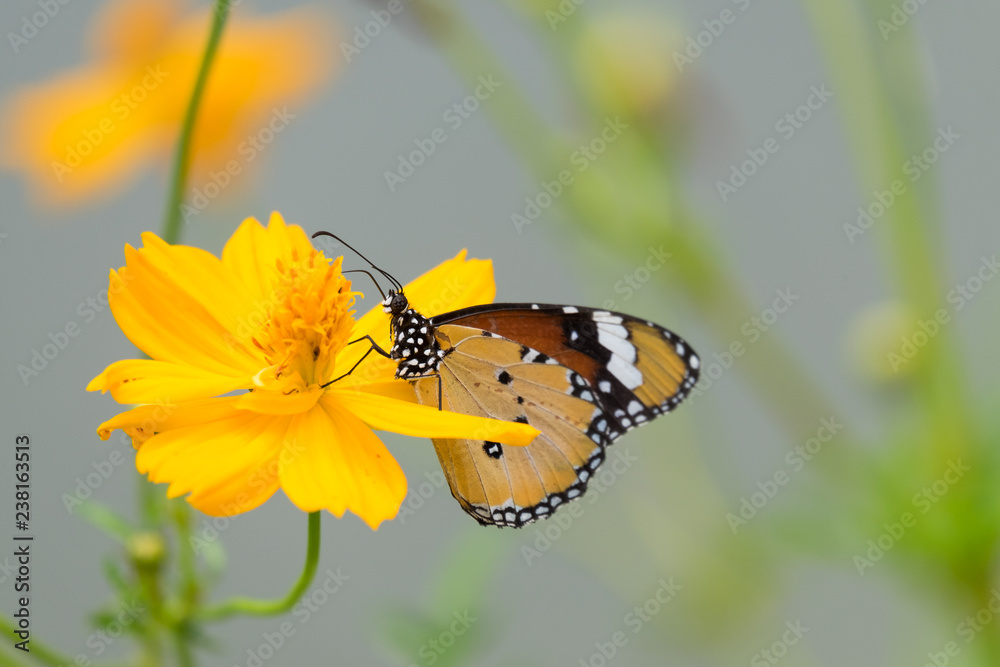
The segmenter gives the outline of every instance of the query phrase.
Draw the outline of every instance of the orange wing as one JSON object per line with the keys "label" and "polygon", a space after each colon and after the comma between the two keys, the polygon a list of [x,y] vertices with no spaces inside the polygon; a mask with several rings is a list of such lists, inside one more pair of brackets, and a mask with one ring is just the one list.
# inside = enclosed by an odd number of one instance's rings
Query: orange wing
{"label": "orange wing", "polygon": [[[488,432],[476,440],[434,439],[436,452],[453,494],[464,509],[482,524],[518,527],[550,514],[561,504],[583,495],[590,477],[604,459],[607,419],[593,402],[577,395],[588,387],[586,380],[573,370],[556,363],[536,363],[523,361],[521,344],[469,327],[442,325],[436,332],[446,354],[439,370],[442,384],[442,405],[443,409],[513,421],[527,421],[542,432],[528,447],[504,446],[490,440]],[[420,403],[438,405],[436,377],[414,381]]]}

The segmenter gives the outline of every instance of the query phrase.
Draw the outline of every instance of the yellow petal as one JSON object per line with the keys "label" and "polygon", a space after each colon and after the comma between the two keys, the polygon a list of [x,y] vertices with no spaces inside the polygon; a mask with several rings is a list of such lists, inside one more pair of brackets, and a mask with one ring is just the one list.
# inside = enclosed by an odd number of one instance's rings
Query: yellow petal
{"label": "yellow petal", "polygon": [[96,431],[102,440],[107,440],[113,430],[121,429],[133,438],[133,445],[138,446],[153,434],[204,422],[224,418],[232,414],[234,398],[230,397],[197,400],[179,404],[144,405],[121,413],[101,424]]}
{"label": "yellow petal", "polygon": [[406,402],[361,391],[335,389],[329,392],[334,400],[373,428],[419,437],[442,438],[464,438],[493,441],[516,446],[526,446],[539,435],[539,431],[531,425],[439,410],[435,407]]}
{"label": "yellow petal", "polygon": [[152,234],[144,234],[147,246],[137,250],[127,245],[125,250],[127,266],[117,272],[111,271],[109,298],[112,312],[123,332],[134,344],[154,359],[195,366],[206,371],[229,376],[251,376],[263,366],[261,353],[249,341],[236,335],[252,308],[239,284],[225,273],[219,260],[207,252],[183,246],[169,246]]}
{"label": "yellow petal", "polygon": [[307,391],[285,394],[276,391],[258,390],[236,397],[235,407],[257,413],[273,415],[292,415],[302,413],[312,409],[325,390],[317,385],[311,385]]}
{"label": "yellow petal", "polygon": [[306,256],[314,249],[304,231],[298,225],[286,225],[282,216],[275,211],[271,216],[267,228],[263,227],[255,218],[247,218],[227,242],[222,253],[222,264],[230,275],[245,289],[252,302],[254,311],[267,312],[275,300],[274,289],[279,273],[276,267],[278,259],[289,264],[295,252],[300,257]]}
{"label": "yellow petal", "polygon": [[275,418],[233,409],[232,402],[224,398],[225,403],[214,406],[212,410],[192,410],[190,406],[178,407],[178,413],[185,413],[178,421],[186,422],[185,426],[169,429],[152,436],[143,443],[136,456],[136,464],[139,472],[148,473],[150,481],[169,483],[168,497],[176,497],[189,493],[188,502],[207,514],[232,516],[253,509],[268,499],[278,487],[279,458],[284,437],[290,418]]}
{"label": "yellow petal", "polygon": [[429,317],[470,306],[493,302],[496,291],[491,260],[472,259],[466,260],[467,251],[463,249],[453,258],[442,263],[404,286],[404,291],[412,308]]}
{"label": "yellow petal", "polygon": [[416,393],[408,381],[392,379],[394,380],[383,381],[368,383],[360,383],[357,385],[350,385],[346,384],[342,385],[338,382],[336,387],[331,387],[331,389],[341,390],[358,391],[414,404],[418,403]]}
{"label": "yellow petal", "polygon": [[88,384],[87,391],[110,391],[118,403],[135,404],[170,403],[212,397],[250,386],[250,378],[225,376],[201,370],[188,365],[144,359],[140,360],[123,360],[111,364]]}
{"label": "yellow petal", "polygon": [[347,509],[357,514],[375,530],[382,521],[395,517],[406,492],[406,479],[398,464],[379,439],[360,420],[329,397],[325,395],[314,410],[294,418],[286,439],[280,467],[281,487],[296,506],[307,513],[325,509],[340,517]]}

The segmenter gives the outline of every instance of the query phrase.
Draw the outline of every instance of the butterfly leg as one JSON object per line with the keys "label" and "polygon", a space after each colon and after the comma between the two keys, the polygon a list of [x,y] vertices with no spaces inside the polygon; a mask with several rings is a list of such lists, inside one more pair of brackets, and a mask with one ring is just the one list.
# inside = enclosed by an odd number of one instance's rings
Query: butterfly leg
{"label": "butterfly leg", "polygon": [[351,341],[347,344],[353,344],[367,339],[370,343],[370,347],[360,359],[353,365],[351,369],[342,375],[322,385],[323,389],[324,388],[352,374],[356,368],[360,365],[371,352],[375,351],[387,358],[391,359],[391,355],[385,351],[372,339],[370,335],[365,336]]}

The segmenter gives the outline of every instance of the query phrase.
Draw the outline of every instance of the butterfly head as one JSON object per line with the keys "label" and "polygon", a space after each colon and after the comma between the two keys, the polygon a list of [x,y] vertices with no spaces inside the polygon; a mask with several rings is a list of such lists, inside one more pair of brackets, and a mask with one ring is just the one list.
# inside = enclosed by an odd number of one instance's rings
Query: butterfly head
{"label": "butterfly head", "polygon": [[397,316],[404,312],[409,306],[407,297],[401,291],[389,290],[386,295],[386,298],[382,301],[383,310],[385,313]]}

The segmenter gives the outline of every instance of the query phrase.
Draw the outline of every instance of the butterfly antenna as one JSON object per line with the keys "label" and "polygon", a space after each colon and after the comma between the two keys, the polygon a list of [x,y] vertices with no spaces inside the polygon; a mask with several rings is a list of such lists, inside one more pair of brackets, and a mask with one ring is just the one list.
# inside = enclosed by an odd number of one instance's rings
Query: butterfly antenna
{"label": "butterfly antenna", "polygon": [[372,280],[384,301],[386,297],[384,292],[372,274],[367,270],[359,269],[352,270],[342,271],[343,274],[355,273],[359,272],[368,275]]}
{"label": "butterfly antenna", "polygon": [[372,268],[377,271],[390,281],[396,291],[402,291],[402,284],[390,274],[378,267],[370,260],[357,250],[337,236],[327,231],[320,231],[313,234],[311,238],[316,238],[320,236],[329,236],[345,246],[365,261],[369,263]]}

